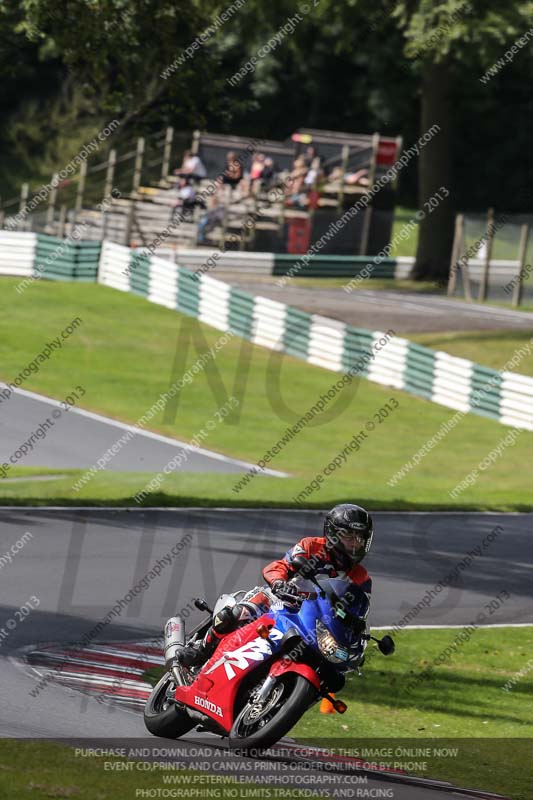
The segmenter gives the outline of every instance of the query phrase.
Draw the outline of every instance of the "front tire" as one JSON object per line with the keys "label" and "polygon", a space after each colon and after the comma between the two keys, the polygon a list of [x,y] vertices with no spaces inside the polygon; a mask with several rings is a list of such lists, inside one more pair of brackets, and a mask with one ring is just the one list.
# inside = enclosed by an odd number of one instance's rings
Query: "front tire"
{"label": "front tire", "polygon": [[186,711],[170,701],[173,695],[174,682],[170,673],[166,673],[156,685],[146,703],[144,711],[144,719],[145,725],[149,732],[156,736],[175,739],[187,733],[195,724],[191,719]]}
{"label": "front tire", "polygon": [[311,704],[318,698],[318,694],[314,686],[307,680],[301,676],[294,673],[288,673],[277,680],[267,701],[261,709],[249,701],[240,712],[236,718],[229,735],[229,741],[230,747],[247,749],[254,748],[266,749],[274,744],[289,732]]}

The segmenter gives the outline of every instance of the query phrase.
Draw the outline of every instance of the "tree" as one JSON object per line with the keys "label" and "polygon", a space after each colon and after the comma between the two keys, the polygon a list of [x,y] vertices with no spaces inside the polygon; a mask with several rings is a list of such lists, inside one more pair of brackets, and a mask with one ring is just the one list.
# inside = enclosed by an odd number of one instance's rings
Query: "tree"
{"label": "tree", "polygon": [[[526,47],[485,85],[478,79],[530,25],[526,0],[319,0],[310,0],[301,14],[302,0],[248,0],[188,57],[188,49],[228,7],[227,0],[22,0],[13,11],[0,6],[0,57],[4,66],[0,171],[19,161],[50,166],[71,157],[91,126],[95,132],[116,116],[122,123],[113,138],[153,133],[168,123],[183,131],[196,127],[283,139],[298,126],[309,126],[357,132],[401,134],[407,147],[436,122],[441,130],[401,174],[401,201],[421,207],[442,185],[451,191],[421,223],[416,266],[416,277],[444,280],[448,270],[454,211],[501,204],[500,192],[506,191],[505,210],[516,210],[522,181],[533,166],[533,152],[529,146],[530,84],[533,77],[533,53]],[[226,81],[296,13],[302,18],[235,88]],[[517,129],[512,129],[505,103],[511,103]]]}
{"label": "tree", "polygon": [[[30,42],[19,27],[22,17],[20,9],[1,6],[0,11],[0,70],[2,77],[0,88],[0,152],[2,156],[0,163],[0,192],[5,200],[18,189],[19,183],[28,178],[24,168],[28,166],[29,152],[40,149],[34,146],[42,140],[42,120],[35,124],[35,108],[39,98],[46,102],[57,92],[61,84],[61,62],[42,51],[39,43]],[[33,109],[33,127],[24,125],[22,131],[18,123],[23,111]]]}
{"label": "tree", "polygon": [[207,29],[220,6],[215,0],[64,0],[21,0],[25,16],[21,25],[30,39],[41,39],[61,58],[67,70],[98,109],[121,120],[123,129],[126,124],[141,124],[145,130],[152,124],[159,128],[165,118],[179,124],[183,128],[205,123],[205,108],[217,109],[222,116],[227,109],[221,90],[224,78],[219,74],[217,49],[212,47],[208,33],[199,44],[198,39]]}
{"label": "tree", "polygon": [[[507,0],[379,0],[345,0],[321,0],[317,14],[330,54],[344,54],[354,82],[362,83],[361,66],[371,76],[368,101],[363,105],[368,119],[375,107],[371,97],[381,96],[384,106],[397,111],[392,115],[408,143],[413,134],[409,124],[413,108],[419,109],[418,135],[422,136],[436,123],[441,131],[422,149],[418,164],[418,207],[423,210],[426,202],[444,186],[449,192],[432,212],[421,221],[414,277],[444,282],[448,273],[453,232],[454,213],[459,203],[455,165],[459,157],[456,133],[459,120],[454,108],[458,97],[467,93],[477,97],[481,86],[479,79],[516,39],[529,29],[533,3],[522,0],[512,3]],[[462,127],[475,125],[476,107],[463,107]],[[501,137],[509,137],[509,124],[502,118],[499,129]],[[521,74],[517,81],[526,87],[531,77]],[[486,160],[493,156],[487,145],[483,151]],[[482,174],[477,177],[486,192],[487,184]],[[385,65],[387,72],[380,72],[380,61]],[[494,89],[488,84],[486,91],[489,95]],[[398,102],[403,107],[398,114]]]}
{"label": "tree", "polygon": [[[482,72],[504,53],[507,46],[528,29],[532,5],[526,2],[510,3],[498,0],[398,0],[392,9],[392,15],[405,35],[405,55],[420,76],[421,109],[420,114],[420,134],[424,133],[432,124],[437,123],[442,130],[421,153],[419,167],[419,208],[423,206],[443,184],[451,193],[440,202],[436,210],[421,221],[414,274],[416,278],[444,281],[448,275],[453,234],[453,221],[456,199],[453,182],[452,153],[455,120],[452,105],[455,82],[459,80],[476,81]],[[478,74],[471,72],[472,66],[477,60]]]}

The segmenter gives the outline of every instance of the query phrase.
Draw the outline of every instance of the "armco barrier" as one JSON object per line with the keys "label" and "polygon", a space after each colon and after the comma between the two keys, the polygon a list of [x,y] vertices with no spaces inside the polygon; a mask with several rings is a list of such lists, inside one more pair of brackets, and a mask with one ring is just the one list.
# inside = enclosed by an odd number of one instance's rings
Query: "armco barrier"
{"label": "armco barrier", "polygon": [[155,255],[173,260],[194,271],[207,272],[215,270],[219,273],[227,272],[249,274],[255,276],[272,276],[274,268],[274,255],[270,253],[236,251],[232,250],[222,251],[216,247],[191,249],[179,248],[177,251],[169,247],[163,246],[157,249]]}
{"label": "armco barrier", "polygon": [[[318,315],[312,315],[273,300],[248,294],[206,274],[196,274],[172,261],[105,241],[101,248],[97,274],[94,261],[99,248],[84,249],[83,245],[75,245],[71,254],[50,278],[97,280],[102,284],[122,291],[133,292],[151,301],[194,317],[222,331],[230,330],[258,345],[290,354],[311,364],[337,372],[353,370],[372,381],[406,391],[435,403],[464,412],[472,412],[524,430],[533,430],[533,378],[509,372],[499,372],[395,336],[379,349],[376,345],[385,334],[356,328]],[[17,233],[0,233],[0,271],[4,274],[35,275],[37,242],[35,234]]]}
{"label": "armco barrier", "polygon": [[414,261],[412,258],[385,259],[377,265],[371,257],[357,256],[312,255],[304,259],[304,255],[274,254],[270,253],[235,251],[222,251],[217,248],[179,249],[177,252],[168,247],[162,247],[157,250],[156,255],[176,260],[182,265],[196,272],[205,273],[214,270],[220,275],[226,273],[236,274],[241,273],[255,277],[294,275],[300,277],[337,277],[354,278],[362,273],[365,277],[407,279],[410,275]]}
{"label": "armco barrier", "polygon": [[362,274],[370,274],[372,278],[408,278],[413,264],[406,265],[393,258],[385,258],[379,263],[375,263],[371,257],[357,256],[315,255],[308,256],[302,255],[274,254],[274,265],[273,274],[277,276],[290,275],[296,275],[300,277],[339,277],[352,278]]}
{"label": "armco barrier", "polygon": [[100,258],[101,242],[87,241],[76,242],[42,234],[38,234],[36,252],[36,261],[35,268],[37,273],[43,278],[60,280],[78,280],[96,282],[98,270]]}
{"label": "armco barrier", "polygon": [[345,372],[357,366],[357,372],[372,381],[406,391],[452,409],[479,414],[519,428],[533,430],[533,379],[507,372],[501,373],[439,351],[434,351],[394,335],[381,350],[375,347],[384,334],[356,328],[316,314],[312,315],[279,302],[259,296],[254,297],[206,274],[197,274],[168,260],[106,242],[103,247],[99,281],[109,286],[139,294],[152,301],[180,311],[222,331],[230,330],[258,345],[287,353],[314,365],[338,372]]}
{"label": "armco barrier", "polygon": [[96,281],[100,259],[101,243],[90,241],[75,242],[41,234],[24,232],[11,232],[0,230],[0,274],[63,280],[75,280]]}
{"label": "armco barrier", "polygon": [[23,233],[0,230],[0,275],[11,275],[27,277],[31,277],[34,273],[37,242],[37,233]]}

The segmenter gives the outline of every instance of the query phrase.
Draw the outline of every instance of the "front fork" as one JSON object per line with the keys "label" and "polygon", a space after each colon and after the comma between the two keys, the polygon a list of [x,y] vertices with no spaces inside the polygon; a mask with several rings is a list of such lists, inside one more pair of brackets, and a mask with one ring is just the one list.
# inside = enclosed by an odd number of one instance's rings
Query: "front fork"
{"label": "front fork", "polygon": [[291,672],[299,675],[311,683],[317,691],[320,696],[329,700],[337,713],[345,713],[347,706],[343,701],[335,699],[326,689],[321,687],[321,681],[316,671],[308,665],[300,662],[286,661],[280,659],[272,664],[267,678],[261,690],[259,697],[262,697],[266,685],[269,684],[266,690],[270,690],[276,679],[282,675]]}
{"label": "front fork", "polygon": [[254,701],[258,703],[263,703],[267,700],[270,693],[276,682],[276,678],[272,675],[268,675]]}

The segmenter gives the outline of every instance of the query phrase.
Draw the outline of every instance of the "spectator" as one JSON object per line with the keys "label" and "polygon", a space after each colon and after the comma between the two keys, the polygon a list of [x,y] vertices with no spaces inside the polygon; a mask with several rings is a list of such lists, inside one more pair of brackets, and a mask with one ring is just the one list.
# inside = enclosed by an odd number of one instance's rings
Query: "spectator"
{"label": "spectator", "polygon": [[178,206],[181,206],[185,210],[192,210],[196,203],[196,191],[191,182],[192,178],[188,178],[180,177],[178,187]]}
{"label": "spectator", "polygon": [[345,182],[350,185],[369,186],[369,174],[367,169],[361,169],[353,173],[346,173],[345,178]]}
{"label": "spectator", "polygon": [[205,167],[198,155],[193,155],[191,150],[187,150],[184,154],[181,167],[177,170],[175,170],[175,174],[179,176],[187,175],[197,180],[205,179],[207,176],[207,172]]}
{"label": "spectator", "polygon": [[220,204],[217,196],[213,195],[209,202],[209,208],[205,214],[200,220],[198,226],[197,240],[198,244],[202,244],[206,242],[207,235],[215,228],[223,223],[224,217],[224,209]]}
{"label": "spectator", "polygon": [[306,148],[306,152],[303,156],[304,162],[307,167],[311,167],[313,161],[318,158],[320,164],[320,157],[318,157],[317,152],[315,147],[310,145]]}
{"label": "spectator", "polygon": [[177,200],[174,206],[173,217],[174,222],[180,216],[183,218],[192,213],[196,205],[204,205],[202,201],[197,199],[196,190],[192,184],[192,176],[180,177],[178,181],[177,194]]}
{"label": "spectator", "polygon": [[265,163],[265,158],[264,154],[258,153],[254,156],[251,166],[250,171],[250,180],[253,181],[258,180],[262,175]]}
{"label": "spectator", "polygon": [[275,174],[275,165],[273,159],[270,157],[266,157],[264,161],[263,169],[261,175],[261,188],[266,191],[272,186],[274,180]]}
{"label": "spectator", "polygon": [[293,205],[302,206],[302,196],[305,186],[304,181],[307,174],[308,170],[305,164],[305,160],[304,156],[298,156],[294,161],[292,170],[288,177],[285,185],[286,187],[287,201],[289,205]]}
{"label": "spectator", "polygon": [[336,166],[328,173],[328,181],[331,183],[342,182],[344,177],[344,173],[342,167]]}
{"label": "spectator", "polygon": [[342,167],[336,166],[331,172],[328,177],[328,181],[331,183],[343,182],[349,185],[353,185],[368,186],[369,184],[368,169],[361,169],[354,172],[348,172],[344,173]]}
{"label": "spectator", "polygon": [[261,185],[261,181],[265,165],[265,154],[257,153],[254,157],[251,165],[249,177],[251,193],[257,194],[258,191]]}
{"label": "spectator", "polygon": [[309,190],[313,189],[316,185],[322,176],[321,172],[320,157],[315,157],[311,163],[310,167],[304,179],[305,187]]}
{"label": "spectator", "polygon": [[226,167],[222,175],[222,183],[228,185],[233,189],[239,184],[243,177],[242,162],[237,158],[237,154],[233,151],[229,151],[226,157]]}

